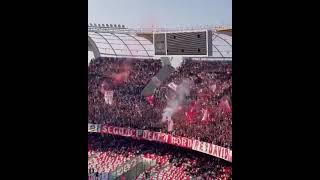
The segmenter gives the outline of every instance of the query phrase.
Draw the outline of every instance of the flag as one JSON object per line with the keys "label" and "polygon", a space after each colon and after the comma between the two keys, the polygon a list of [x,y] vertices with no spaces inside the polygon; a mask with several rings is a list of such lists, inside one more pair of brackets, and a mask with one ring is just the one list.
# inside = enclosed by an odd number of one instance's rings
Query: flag
{"label": "flag", "polygon": [[112,91],[104,91],[104,97],[106,104],[112,105],[113,101],[113,96],[114,92]]}
{"label": "flag", "polygon": [[220,101],[220,105],[224,111],[229,113],[232,112],[232,109],[230,104],[228,98],[222,98],[221,103]]}
{"label": "flag", "polygon": [[216,88],[216,84],[214,84],[210,86],[210,89],[213,91],[211,92],[215,92]]}
{"label": "flag", "polygon": [[155,88],[156,90],[159,86],[160,88],[161,83],[167,79],[170,75],[171,73],[175,71],[176,70],[172,67],[168,65],[164,65],[159,71],[150,81],[145,87],[142,91],[141,94],[145,96],[149,96],[154,94]]}
{"label": "flag", "polygon": [[192,121],[196,113],[196,106],[195,102],[192,102],[189,107],[187,111],[188,112],[185,112],[186,117],[188,122],[191,123],[192,123]]}
{"label": "flag", "polygon": [[228,100],[227,99],[225,100],[226,108],[227,112],[232,112],[232,109]]}
{"label": "flag", "polygon": [[201,109],[202,115],[201,122],[207,123],[210,119],[210,115],[209,110],[208,108],[203,108]]}
{"label": "flag", "polygon": [[152,94],[151,96],[147,96],[146,98],[150,105],[153,106],[154,106],[154,97]]}
{"label": "flag", "polygon": [[177,85],[173,82],[172,82],[168,84],[168,87],[173,90],[176,91]]}

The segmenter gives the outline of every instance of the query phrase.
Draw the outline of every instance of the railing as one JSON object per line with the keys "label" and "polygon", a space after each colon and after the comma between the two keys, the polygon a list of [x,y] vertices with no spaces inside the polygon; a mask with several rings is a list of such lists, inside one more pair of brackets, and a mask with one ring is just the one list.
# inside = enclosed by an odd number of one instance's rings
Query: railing
{"label": "railing", "polygon": [[212,30],[216,31],[225,30],[229,30],[233,28],[230,26],[220,26],[206,25],[205,26],[201,26],[181,27],[171,28],[161,27],[141,28],[129,28],[109,27],[104,27],[92,26],[88,26],[88,31],[91,32],[107,32],[126,33],[144,33],[163,32],[171,32],[186,31],[205,30]]}
{"label": "railing", "polygon": [[227,29],[232,29],[232,27],[227,27],[217,26],[208,25],[204,26],[197,26],[185,27],[167,28],[160,27],[150,28],[132,28],[138,33],[145,33],[150,32],[148,33],[159,32],[170,32],[187,31],[204,30],[215,30],[217,31]]}

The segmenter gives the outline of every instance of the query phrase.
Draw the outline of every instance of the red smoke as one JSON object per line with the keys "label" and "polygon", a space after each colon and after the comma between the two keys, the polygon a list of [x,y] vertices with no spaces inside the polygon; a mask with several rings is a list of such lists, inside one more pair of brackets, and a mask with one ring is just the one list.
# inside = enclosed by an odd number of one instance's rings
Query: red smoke
{"label": "red smoke", "polygon": [[139,23],[140,25],[138,26],[145,28],[152,28],[159,27],[159,21],[157,17],[155,16],[149,15],[151,16],[146,17],[143,19],[141,19],[140,23]]}
{"label": "red smoke", "polygon": [[131,66],[127,64],[122,64],[124,65],[120,66],[119,71],[118,73],[113,73],[111,76],[113,83],[117,85],[121,84],[128,81],[129,76],[131,72]]}
{"label": "red smoke", "polygon": [[154,97],[152,94],[151,96],[147,96],[146,98],[150,105],[153,106],[154,106]]}

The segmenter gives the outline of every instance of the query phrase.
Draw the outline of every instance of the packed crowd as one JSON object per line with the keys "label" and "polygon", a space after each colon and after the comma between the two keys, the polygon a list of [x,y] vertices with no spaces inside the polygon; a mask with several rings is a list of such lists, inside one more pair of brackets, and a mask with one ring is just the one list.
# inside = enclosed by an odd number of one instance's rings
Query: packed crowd
{"label": "packed crowd", "polygon": [[88,144],[89,148],[88,155],[89,156],[88,169],[88,174],[96,173],[98,177],[100,173],[113,171],[117,166],[129,160],[141,155],[145,158],[153,159],[157,162],[156,165],[150,167],[144,172],[137,176],[137,179],[146,179],[146,174],[148,174],[148,179],[186,179],[188,180],[193,178],[200,179],[204,179],[227,180],[232,179],[232,170],[231,163],[202,153],[165,144],[141,140],[133,140],[130,138],[108,135],[103,136],[97,133],[96,134],[88,133]]}
{"label": "packed crowd", "polygon": [[[215,61],[194,61],[190,60],[184,61],[182,65],[164,81],[158,89],[156,89],[152,97],[144,97],[141,93],[144,88],[155,74],[161,69],[161,60],[155,60],[123,59],[109,58],[99,58],[90,62],[88,73],[88,101],[89,111],[88,116],[89,122],[116,126],[167,132],[167,124],[161,122],[163,111],[167,104],[168,99],[170,99],[174,93],[169,83],[175,83],[177,86],[183,79],[188,78],[194,82],[189,96],[172,118],[174,124],[172,133],[179,136],[194,138],[232,149],[232,80],[232,67],[231,62]],[[105,91],[113,91],[112,103],[108,104],[105,100],[104,95]]]}
{"label": "packed crowd", "polygon": [[124,151],[127,150],[131,150],[129,149],[121,148],[117,147],[115,148],[111,146],[105,146],[101,144],[110,142],[103,141],[98,143],[96,142],[92,142],[93,147],[90,147],[88,151],[88,172],[89,174],[94,173],[108,173],[113,171],[118,167],[122,165],[134,157],[135,157],[134,153],[130,151]]}

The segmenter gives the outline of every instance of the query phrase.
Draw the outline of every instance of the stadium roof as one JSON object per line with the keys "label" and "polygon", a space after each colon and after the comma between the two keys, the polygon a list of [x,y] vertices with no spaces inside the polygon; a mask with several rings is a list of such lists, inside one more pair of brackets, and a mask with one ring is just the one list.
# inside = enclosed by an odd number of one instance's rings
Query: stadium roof
{"label": "stadium roof", "polygon": [[[154,58],[154,47],[152,43],[147,38],[141,37],[134,33],[117,31],[109,31],[111,32],[103,31],[88,31],[88,50],[93,52],[95,57],[117,57],[150,58]],[[232,59],[232,36],[214,31],[212,39],[212,56],[206,58],[228,59]]]}
{"label": "stadium roof", "polygon": [[212,57],[215,58],[232,58],[232,37],[225,34],[223,34],[213,33],[212,42]]}
{"label": "stadium roof", "polygon": [[88,32],[88,41],[93,47],[92,51],[93,51],[96,57],[139,57],[152,58],[154,54],[154,48],[152,43],[148,40],[142,37],[139,37],[133,34],[125,33],[102,32]]}

